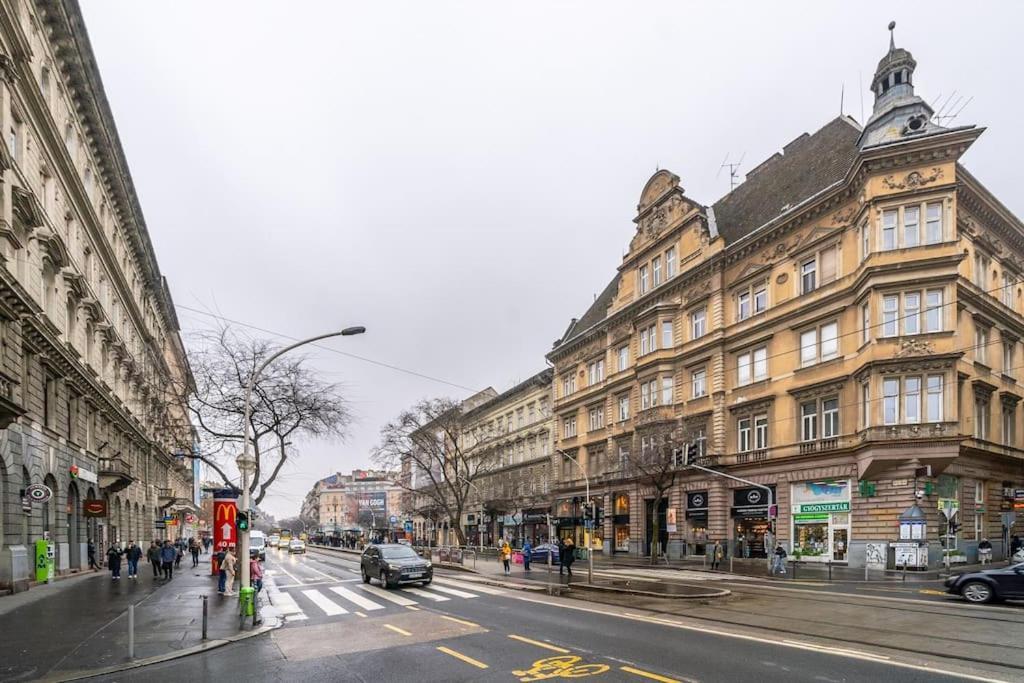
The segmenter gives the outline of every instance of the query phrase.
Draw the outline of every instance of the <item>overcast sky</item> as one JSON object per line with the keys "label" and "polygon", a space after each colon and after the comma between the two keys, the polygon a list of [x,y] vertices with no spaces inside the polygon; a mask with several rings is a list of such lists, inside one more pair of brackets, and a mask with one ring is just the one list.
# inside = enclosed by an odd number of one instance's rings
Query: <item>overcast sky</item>
{"label": "overcast sky", "polygon": [[[846,112],[862,122],[872,103],[867,86],[888,45],[887,22],[897,20],[896,40],[917,58],[916,91],[930,101],[954,92],[974,99],[956,121],[990,128],[963,161],[1018,217],[1024,214],[1018,43],[1024,4],[927,3],[927,9],[890,3],[661,3],[225,2],[151,2],[83,0],[87,26],[163,273],[168,277],[177,304],[300,338],[357,323],[368,327],[367,335],[329,343],[335,348],[451,382],[467,390],[315,349],[310,360],[328,379],[344,383],[358,420],[344,443],[307,443],[263,506],[278,517],[296,514],[303,496],[317,478],[366,465],[381,424],[418,399],[492,386],[500,391],[544,368],[544,353],[611,278],[630,240],[639,192],[657,167],[675,171],[690,196],[708,205],[728,190],[728,173],[719,171],[726,153],[748,170],[803,132],[812,132],[839,114],[843,88]],[[183,332],[210,327],[213,319],[179,308]]]}

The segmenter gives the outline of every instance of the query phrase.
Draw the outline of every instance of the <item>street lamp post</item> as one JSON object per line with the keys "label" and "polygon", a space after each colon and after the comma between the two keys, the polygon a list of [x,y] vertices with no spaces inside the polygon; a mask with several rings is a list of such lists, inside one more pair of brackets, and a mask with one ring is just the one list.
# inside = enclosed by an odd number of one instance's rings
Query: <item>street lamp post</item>
{"label": "street lamp post", "polygon": [[[243,427],[244,433],[242,454],[237,458],[236,463],[242,476],[242,508],[247,514],[251,505],[250,484],[250,476],[255,468],[255,458],[250,452],[252,444],[251,421],[251,399],[253,388],[262,373],[268,365],[279,357],[301,346],[336,336],[350,336],[365,333],[365,327],[348,327],[340,331],[320,335],[297,342],[278,351],[266,359],[251,375],[246,387],[244,403],[244,416]],[[241,565],[240,588],[250,588],[249,539],[249,530],[245,529],[239,534],[238,557]]]}
{"label": "street lamp post", "polygon": [[[588,514],[592,506],[592,502],[590,494],[590,489],[589,478],[585,470],[580,464],[577,459],[560,449],[555,449],[558,453],[572,461],[579,469],[584,478],[586,488],[587,508]],[[592,540],[593,530],[591,527],[590,534],[585,533],[584,538],[588,539],[588,583],[593,583],[593,555]],[[596,518],[590,522],[596,522]]]}

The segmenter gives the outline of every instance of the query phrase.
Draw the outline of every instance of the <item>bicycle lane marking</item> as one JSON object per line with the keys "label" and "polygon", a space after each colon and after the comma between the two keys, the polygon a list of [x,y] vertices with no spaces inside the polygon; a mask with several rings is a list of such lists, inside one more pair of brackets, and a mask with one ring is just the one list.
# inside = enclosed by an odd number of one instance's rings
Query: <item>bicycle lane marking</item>
{"label": "bicycle lane marking", "polygon": [[511,673],[519,678],[520,683],[528,683],[553,678],[581,678],[591,676],[601,675],[609,671],[611,667],[607,664],[592,662],[585,662],[581,656],[571,654],[570,650],[544,642],[513,634],[508,634],[508,638],[536,647],[560,653],[556,656],[534,660],[530,668],[514,669]]}

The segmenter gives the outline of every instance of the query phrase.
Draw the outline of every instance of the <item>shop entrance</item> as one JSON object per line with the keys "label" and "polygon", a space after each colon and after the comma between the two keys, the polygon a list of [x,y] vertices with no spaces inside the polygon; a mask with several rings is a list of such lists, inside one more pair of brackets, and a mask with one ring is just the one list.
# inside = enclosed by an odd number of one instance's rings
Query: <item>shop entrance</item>
{"label": "shop entrance", "polygon": [[757,517],[736,518],[735,527],[737,544],[743,557],[766,558],[766,543],[765,536],[769,529],[767,518]]}

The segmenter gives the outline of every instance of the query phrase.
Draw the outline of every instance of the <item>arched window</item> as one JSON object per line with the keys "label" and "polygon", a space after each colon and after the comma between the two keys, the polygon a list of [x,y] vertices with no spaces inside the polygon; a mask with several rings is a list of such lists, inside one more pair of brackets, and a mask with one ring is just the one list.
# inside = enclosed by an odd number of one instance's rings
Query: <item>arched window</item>
{"label": "arched window", "polygon": [[66,341],[74,345],[76,341],[77,325],[77,304],[72,296],[68,296],[66,303],[66,325],[65,329],[66,335]]}
{"label": "arched window", "polygon": [[43,303],[44,312],[52,319],[54,318],[56,303],[56,271],[54,266],[49,262],[44,260],[42,275],[43,285]]}
{"label": "arched window", "polygon": [[91,321],[86,324],[85,357],[86,365],[91,367],[94,363],[94,359],[93,355],[94,349],[94,340],[95,330],[92,322]]}

